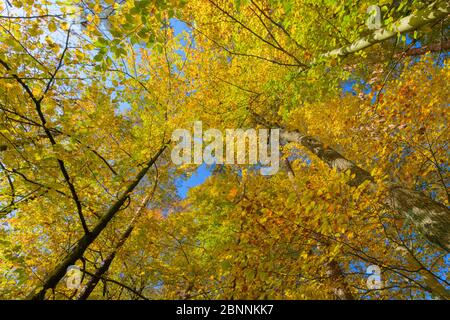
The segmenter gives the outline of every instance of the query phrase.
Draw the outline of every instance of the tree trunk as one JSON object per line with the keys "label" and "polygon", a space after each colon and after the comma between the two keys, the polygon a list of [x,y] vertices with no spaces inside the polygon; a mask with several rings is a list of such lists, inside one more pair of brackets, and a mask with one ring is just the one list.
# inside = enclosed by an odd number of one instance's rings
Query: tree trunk
{"label": "tree trunk", "polygon": [[446,17],[450,11],[450,3],[447,1],[435,1],[427,7],[399,20],[392,25],[392,28],[381,28],[374,31],[367,36],[359,39],[348,46],[333,50],[321,55],[321,57],[328,57],[345,56],[356,52],[362,50],[375,44],[396,36],[400,33],[410,32],[418,29],[427,24],[436,22]]}
{"label": "tree trunk", "polygon": [[97,269],[95,273],[88,282],[85,287],[83,291],[78,295],[77,300],[86,300],[95,288],[99,281],[108,270],[116,255],[118,251],[125,243],[131,234],[138,220],[149,201],[153,195],[153,192],[147,195],[140,206],[135,215],[129,224],[126,230],[122,235],[116,245],[114,249],[106,258],[102,263],[101,267]]}
{"label": "tree trunk", "polygon": [[[399,212],[415,226],[418,231],[432,243],[447,251],[450,251],[450,209],[423,194],[392,183],[388,185],[388,195],[385,200],[384,203],[394,210]],[[350,172],[356,176],[348,183],[353,186],[358,186],[367,179],[376,187],[373,177],[369,173],[352,162],[333,149],[325,145],[320,141],[313,137],[305,135],[295,131],[282,131],[280,137],[289,142],[295,142],[302,145],[330,166],[340,171],[350,170]]]}
{"label": "tree trunk", "polygon": [[42,284],[36,287],[27,297],[27,299],[34,300],[44,300],[46,291],[51,288],[54,288],[65,275],[68,267],[75,264],[76,261],[82,257],[87,248],[96,238],[120,209],[132,192],[156,161],[162,153],[167,148],[167,144],[165,144],[146,165],[138,174],[122,195],[110,208],[102,217],[90,233],[86,234],[81,238],[73,249],[63,260],[60,264],[55,267],[48,277],[46,277]]}

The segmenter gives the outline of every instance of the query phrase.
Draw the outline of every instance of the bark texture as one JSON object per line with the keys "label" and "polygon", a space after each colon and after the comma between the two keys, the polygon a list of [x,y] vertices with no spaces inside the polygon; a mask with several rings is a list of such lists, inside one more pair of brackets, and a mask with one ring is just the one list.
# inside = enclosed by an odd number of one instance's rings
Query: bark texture
{"label": "bark texture", "polygon": [[28,295],[27,299],[32,300],[42,300],[45,298],[45,294],[48,289],[54,288],[65,275],[68,267],[75,264],[76,261],[81,258],[88,247],[106,227],[109,222],[121,208],[132,192],[163,152],[167,147],[166,143],[152,158],[139,173],[121,196],[102,217],[92,230],[81,238],[69,254],[64,258],[60,264],[56,266],[52,272],[46,277],[41,285],[36,288]]}
{"label": "bark texture", "polygon": [[84,300],[88,298],[97,285],[104,275],[108,270],[114,259],[118,251],[125,243],[131,234],[138,220],[152,196],[153,196],[153,192],[146,196],[141,205],[138,209],[135,215],[124,232],[115,246],[114,250],[110,253],[102,263],[102,265],[98,268],[94,274],[90,279],[86,285],[84,290],[79,294],[77,300]]}
{"label": "bark texture", "polygon": [[348,46],[333,50],[321,55],[321,57],[346,56],[371,46],[375,44],[397,36],[397,34],[416,30],[427,24],[434,23],[446,17],[450,11],[450,2],[446,1],[436,1],[423,9],[418,11],[415,13],[401,19],[393,24],[391,28],[385,28],[377,29],[367,36],[357,40]]}
{"label": "bark texture", "polygon": [[[388,185],[388,191],[389,193],[384,202],[392,209],[398,212],[411,222],[421,234],[434,244],[447,251],[450,251],[450,209],[440,203],[433,200],[424,194],[393,183]],[[300,144],[306,148],[331,167],[341,171],[349,170],[356,177],[348,183],[353,186],[357,186],[368,179],[375,186],[374,180],[370,173],[355,164],[330,147],[325,145],[319,139],[293,131],[282,131],[279,137],[289,142],[295,142]]]}

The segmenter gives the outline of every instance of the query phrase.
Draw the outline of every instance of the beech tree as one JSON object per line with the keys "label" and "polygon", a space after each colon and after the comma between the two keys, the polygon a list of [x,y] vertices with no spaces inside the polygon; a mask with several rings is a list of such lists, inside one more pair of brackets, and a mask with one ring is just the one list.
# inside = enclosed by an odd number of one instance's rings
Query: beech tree
{"label": "beech tree", "polygon": [[[369,1],[291,0],[229,0],[155,1],[149,0],[0,1],[0,246],[0,298],[9,299],[450,299],[447,275],[450,244],[448,112],[448,1],[379,1],[381,26],[367,25]],[[170,158],[171,134],[176,129],[192,129],[194,121],[202,121],[204,128],[280,128],[282,168],[275,176],[260,176],[258,165],[211,165],[209,177],[181,198],[176,187],[197,171],[199,164],[174,165]],[[76,288],[67,285],[69,267],[79,268],[80,282]],[[378,270],[381,281],[368,285],[369,269]]]}

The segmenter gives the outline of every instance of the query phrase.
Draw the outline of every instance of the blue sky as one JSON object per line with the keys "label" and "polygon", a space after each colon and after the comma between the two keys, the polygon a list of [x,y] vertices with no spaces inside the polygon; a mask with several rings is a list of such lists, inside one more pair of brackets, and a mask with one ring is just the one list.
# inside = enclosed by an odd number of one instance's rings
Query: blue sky
{"label": "blue sky", "polygon": [[212,172],[212,167],[207,167],[204,163],[197,168],[197,170],[187,179],[180,179],[176,180],[177,191],[179,196],[184,199],[187,196],[187,192],[192,188],[203,183],[211,174]]}
{"label": "blue sky", "polygon": [[[185,179],[180,178],[176,180],[177,192],[180,197],[184,199],[187,195],[189,189],[201,184],[211,175],[212,169],[211,167],[207,167],[204,163],[197,168],[197,169],[189,178]],[[190,35],[191,31],[190,28],[183,22],[177,19],[173,18],[169,20],[174,32],[175,36],[179,35],[186,30]],[[185,45],[184,40],[180,40],[182,44]]]}

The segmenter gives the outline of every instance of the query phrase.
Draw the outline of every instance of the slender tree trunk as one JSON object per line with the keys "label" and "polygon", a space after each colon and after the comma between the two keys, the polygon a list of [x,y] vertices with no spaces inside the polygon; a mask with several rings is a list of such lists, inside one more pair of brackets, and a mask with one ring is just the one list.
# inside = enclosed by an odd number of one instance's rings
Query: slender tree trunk
{"label": "slender tree trunk", "polygon": [[147,195],[142,202],[141,206],[138,209],[133,218],[115,246],[114,250],[110,253],[102,263],[101,267],[97,269],[86,285],[83,291],[78,295],[77,300],[86,300],[95,288],[99,281],[108,270],[114,259],[118,251],[125,243],[131,234],[138,220],[152,196],[153,196],[153,192]]}
{"label": "slender tree trunk", "polygon": [[69,254],[65,257],[61,263],[57,265],[49,275],[44,279],[43,283],[35,288],[27,297],[27,299],[34,300],[44,300],[46,291],[51,288],[54,288],[65,275],[66,271],[69,266],[74,265],[76,261],[82,257],[87,248],[97,237],[119,210],[142,179],[167,147],[167,143],[160,148],[160,149],[149,161],[143,169],[139,173],[121,196],[102,217],[92,230],[81,238]]}
{"label": "slender tree trunk", "polygon": [[[418,231],[432,243],[447,251],[450,251],[450,209],[423,194],[392,183],[388,185],[388,195],[385,200],[384,203],[394,210],[399,212],[415,226]],[[331,167],[341,171],[351,170],[349,171],[356,176],[350,181],[349,185],[356,186],[367,180],[371,181],[375,189],[376,187],[373,177],[369,173],[352,162],[333,149],[325,145],[319,140],[310,136],[302,134],[296,131],[282,131],[280,137],[286,141],[299,143],[309,150]]]}

